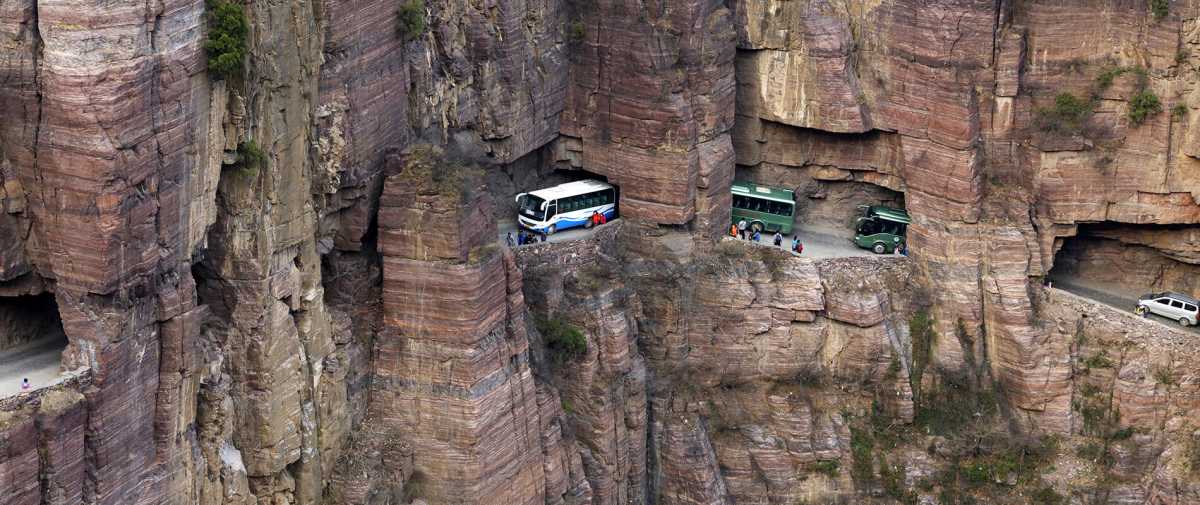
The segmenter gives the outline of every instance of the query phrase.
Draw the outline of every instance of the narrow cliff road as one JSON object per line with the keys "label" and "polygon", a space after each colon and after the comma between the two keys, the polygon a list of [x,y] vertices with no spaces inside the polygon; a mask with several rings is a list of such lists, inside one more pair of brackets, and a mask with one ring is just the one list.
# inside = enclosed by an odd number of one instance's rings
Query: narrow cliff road
{"label": "narrow cliff road", "polygon": [[[850,231],[819,227],[809,227],[797,226],[794,235],[784,235],[783,248],[789,250],[793,236],[798,236],[803,246],[801,257],[818,259],[848,257],[866,257],[877,256],[871,251],[857,247],[851,240],[852,235]],[[578,240],[591,236],[595,229],[573,228],[546,237],[548,242],[557,243]],[[500,221],[497,226],[499,243],[504,244],[507,234],[511,233],[515,242],[518,229],[515,221]],[[772,241],[773,234],[761,234],[760,246],[774,247]]]}
{"label": "narrow cliff road", "polygon": [[[1076,295],[1096,301],[1126,312],[1132,312],[1137,302],[1137,297],[1150,291],[1131,293],[1118,293],[1107,290],[1083,280],[1060,276],[1051,276],[1052,287],[1058,288]],[[1152,314],[1149,317],[1165,324],[1178,327],[1178,323],[1169,319]],[[1200,334],[1200,326],[1192,326],[1185,328],[1189,331]]]}
{"label": "narrow cliff road", "polygon": [[[547,241],[553,243],[576,240],[590,236],[593,232],[593,230],[580,227],[566,230],[548,236]],[[504,243],[508,233],[511,233],[515,243],[518,231],[516,221],[499,221],[497,225],[500,243]]]}
{"label": "narrow cliff road", "polygon": [[63,337],[58,336],[38,340],[0,352],[0,398],[14,395],[21,392],[21,380],[28,377],[32,389],[46,386],[60,375],[60,367],[61,353],[67,342]]}
{"label": "narrow cliff road", "polygon": [[[797,226],[794,234],[784,236],[782,249],[790,249],[792,238],[798,236],[803,247],[803,251],[799,256],[808,258],[821,259],[847,257],[869,257],[877,255],[868,250],[859,248],[851,241],[851,233],[829,228],[809,227]],[[774,247],[772,240],[773,234],[762,234],[759,245]]]}

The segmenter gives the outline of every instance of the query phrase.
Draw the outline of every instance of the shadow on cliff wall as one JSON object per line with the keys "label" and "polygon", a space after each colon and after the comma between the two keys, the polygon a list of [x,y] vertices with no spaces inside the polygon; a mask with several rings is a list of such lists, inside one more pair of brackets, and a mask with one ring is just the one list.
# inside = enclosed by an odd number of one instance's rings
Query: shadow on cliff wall
{"label": "shadow on cliff wall", "polygon": [[1091,288],[1123,298],[1134,299],[1141,295],[1154,291],[1175,291],[1195,296],[1200,295],[1200,227],[1181,225],[1132,225],[1105,222],[1079,225],[1076,235],[1055,240],[1057,248],[1050,277],[1054,281]]}

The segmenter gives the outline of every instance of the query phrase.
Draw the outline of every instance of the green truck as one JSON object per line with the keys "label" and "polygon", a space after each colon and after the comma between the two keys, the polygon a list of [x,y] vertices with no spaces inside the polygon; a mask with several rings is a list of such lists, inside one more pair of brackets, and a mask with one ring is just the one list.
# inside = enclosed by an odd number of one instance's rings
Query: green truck
{"label": "green truck", "polygon": [[877,254],[893,253],[898,249],[904,249],[906,230],[911,221],[906,211],[890,207],[861,205],[858,208],[863,211],[863,216],[858,218],[855,223],[855,233],[854,242],[858,247],[871,250]]}
{"label": "green truck", "polygon": [[742,181],[735,181],[732,186],[732,222],[735,224],[744,220],[751,231],[779,232],[786,235],[792,233],[795,207],[795,200],[793,191],[786,189],[773,187]]}

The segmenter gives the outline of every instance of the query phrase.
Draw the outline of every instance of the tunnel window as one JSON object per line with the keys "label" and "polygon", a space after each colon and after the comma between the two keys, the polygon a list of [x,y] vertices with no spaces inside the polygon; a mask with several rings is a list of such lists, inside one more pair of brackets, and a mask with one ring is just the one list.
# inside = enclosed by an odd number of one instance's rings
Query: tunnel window
{"label": "tunnel window", "polygon": [[43,387],[57,379],[60,374],[62,354],[68,343],[53,294],[43,294],[34,296],[0,297],[0,397],[10,396],[26,390]]}
{"label": "tunnel window", "polygon": [[1194,298],[1200,294],[1200,266],[1195,258],[1200,258],[1200,251],[1193,244],[1200,243],[1200,225],[1141,225],[1104,222],[1078,224],[1075,235],[1056,239],[1056,250],[1049,276],[1053,286],[1125,310],[1132,310],[1138,300],[1152,300],[1156,306],[1186,311],[1189,303],[1166,295],[1176,293]]}

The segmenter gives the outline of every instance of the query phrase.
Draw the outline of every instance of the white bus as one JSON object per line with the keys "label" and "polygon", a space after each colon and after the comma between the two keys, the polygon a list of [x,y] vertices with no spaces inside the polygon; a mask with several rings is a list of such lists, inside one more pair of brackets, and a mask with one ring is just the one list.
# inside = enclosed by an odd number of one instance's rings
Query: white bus
{"label": "white bus", "polygon": [[516,200],[518,207],[518,221],[521,227],[542,233],[552,234],[558,231],[580,226],[591,227],[593,214],[599,212],[606,220],[615,218],[617,197],[615,188],[610,184],[593,180],[582,180],[517,195]]}

